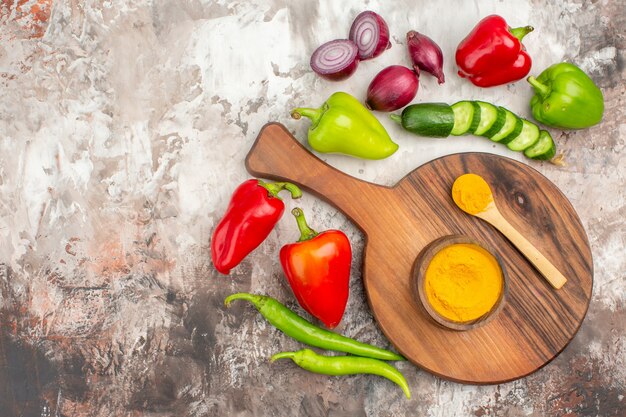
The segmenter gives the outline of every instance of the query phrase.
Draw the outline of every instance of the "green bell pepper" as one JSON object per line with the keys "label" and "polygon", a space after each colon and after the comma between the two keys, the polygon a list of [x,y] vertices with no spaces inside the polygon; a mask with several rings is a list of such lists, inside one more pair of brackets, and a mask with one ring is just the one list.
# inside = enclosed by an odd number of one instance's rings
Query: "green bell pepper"
{"label": "green bell pepper", "polygon": [[568,63],[559,63],[551,66],[542,72],[537,78],[530,76],[527,80],[532,86],[536,93],[532,98],[530,104],[533,116],[536,120],[546,125],[560,128],[573,129],[579,129],[589,127],[600,122],[602,118],[604,109],[604,101],[602,93],[586,73],[576,66]]}
{"label": "green bell pepper", "polygon": [[391,155],[398,149],[398,145],[392,141],[386,130],[376,117],[355,98],[345,92],[336,92],[330,96],[320,108],[295,108],[290,115],[295,119],[299,119],[303,116],[313,121],[308,131],[308,142],[313,149],[321,153],[340,153],[366,159],[382,159]]}

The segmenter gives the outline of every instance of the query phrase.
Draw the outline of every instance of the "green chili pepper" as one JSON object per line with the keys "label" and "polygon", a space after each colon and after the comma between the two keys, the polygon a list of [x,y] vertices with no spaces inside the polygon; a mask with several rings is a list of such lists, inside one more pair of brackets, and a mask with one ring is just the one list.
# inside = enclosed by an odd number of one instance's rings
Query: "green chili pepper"
{"label": "green chili pepper", "polygon": [[408,399],[411,396],[407,381],[399,371],[385,362],[376,359],[351,356],[329,356],[319,355],[309,349],[305,349],[295,352],[283,352],[272,355],[271,362],[281,359],[286,358],[292,359],[298,366],[308,371],[321,374],[337,376],[342,375],[365,374],[373,374],[387,378],[401,387]]}
{"label": "green chili pepper", "polygon": [[567,63],[557,63],[544,70],[537,78],[531,76],[527,79],[534,89],[536,94],[532,98],[530,103],[533,115],[536,120],[548,126],[571,129],[579,129],[589,127],[600,122],[602,118],[604,109],[604,101],[602,92],[594,83],[588,75],[575,65]]}
{"label": "green chili pepper", "polygon": [[345,92],[336,92],[330,96],[326,102],[319,108],[295,108],[290,115],[295,119],[299,119],[303,116],[311,119],[312,123],[308,132],[308,142],[313,149],[322,153],[340,153],[366,159],[382,159],[391,155],[398,149],[398,145],[392,141],[386,130],[376,117],[355,98]]}
{"label": "green chili pepper", "polygon": [[405,360],[401,355],[367,344],[363,343],[313,325],[292,311],[275,299],[267,296],[244,293],[237,293],[229,296],[225,299],[225,305],[229,307],[230,301],[241,299],[251,302],[264,317],[275,327],[291,337],[305,344],[319,348],[349,353],[360,356],[385,360]]}

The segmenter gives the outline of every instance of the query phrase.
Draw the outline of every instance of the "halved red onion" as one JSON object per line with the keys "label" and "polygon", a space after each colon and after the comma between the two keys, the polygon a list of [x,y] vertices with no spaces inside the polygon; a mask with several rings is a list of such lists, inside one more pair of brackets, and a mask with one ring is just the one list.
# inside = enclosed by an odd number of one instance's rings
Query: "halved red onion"
{"label": "halved red onion", "polygon": [[377,74],[370,84],[367,93],[367,97],[366,104],[368,108],[380,111],[393,111],[403,107],[412,101],[417,92],[419,84],[418,76],[410,69],[406,67],[397,65],[393,65],[386,68]]}
{"label": "halved red onion", "polygon": [[358,49],[356,44],[349,40],[342,39],[340,40],[334,40],[326,43],[317,48],[311,56],[310,65],[314,72],[326,79],[333,81],[339,81],[347,78],[355,72],[358,66]]}
{"label": "halved red onion", "polygon": [[349,34],[349,39],[353,41],[359,48],[359,60],[366,60],[376,57],[391,46],[389,39],[389,30],[387,25],[383,18],[375,12],[369,11],[364,11],[355,18],[352,24]]}
{"label": "halved red onion", "polygon": [[426,71],[438,79],[438,84],[443,84],[445,81],[443,70],[443,56],[441,48],[430,38],[427,36],[415,31],[409,31],[407,34],[407,42],[408,50],[416,72],[419,76],[420,70]]}

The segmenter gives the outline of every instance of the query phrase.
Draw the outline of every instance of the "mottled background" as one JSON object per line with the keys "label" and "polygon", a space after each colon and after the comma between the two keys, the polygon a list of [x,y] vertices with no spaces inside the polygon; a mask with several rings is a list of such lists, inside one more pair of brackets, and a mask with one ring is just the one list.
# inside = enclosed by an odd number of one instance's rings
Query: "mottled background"
{"label": "mottled background", "polygon": [[[0,416],[402,416],[624,416],[626,405],[625,174],[625,48],[626,8],[625,0],[511,1],[254,1],[0,0]],[[567,161],[566,167],[524,160],[557,184],[576,208],[587,231],[594,257],[595,276],[592,305],[577,337],[551,364],[525,379],[495,386],[466,386],[439,379],[407,363],[397,364],[408,380],[414,397],[408,402],[396,386],[380,377],[362,376],[335,378],[309,374],[287,362],[270,365],[267,358],[279,350],[300,348],[299,344],[275,330],[244,302],[225,310],[222,299],[236,290],[270,294],[301,312],[282,276],[277,254],[281,245],[298,237],[292,216],[285,216],[266,241],[228,277],[218,275],[210,263],[210,233],[223,213],[234,188],[248,176],[242,162],[263,123],[279,120],[304,141],[307,123],[289,120],[289,109],[297,105],[319,105],[331,93],[341,89],[362,98],[373,75],[389,64],[409,64],[403,35],[412,28],[433,37],[444,49],[447,82],[441,86],[424,74],[416,101],[452,101],[471,98],[493,101],[527,117],[531,89],[523,82],[482,91],[457,77],[452,59],[455,46],[480,18],[495,11],[516,27],[531,23],[537,29],[524,40],[534,60],[533,74],[562,59],[578,64],[593,77],[605,93],[606,111],[602,125],[578,132],[551,131]],[[346,36],[354,15],[367,8],[380,12],[391,26],[393,47],[375,60],[362,63],[355,77],[339,84],[322,81],[309,70],[308,57],[319,43]],[[486,151],[522,160],[521,155],[477,138],[424,139],[403,132],[380,114],[401,149],[389,159],[373,162],[326,154],[322,159],[353,176],[389,186],[419,165],[438,156],[461,151]],[[354,249],[350,299],[340,332],[370,343],[389,346],[370,313],[360,279],[363,236],[341,213],[308,194],[299,203],[317,229],[339,228],[347,232]]]}

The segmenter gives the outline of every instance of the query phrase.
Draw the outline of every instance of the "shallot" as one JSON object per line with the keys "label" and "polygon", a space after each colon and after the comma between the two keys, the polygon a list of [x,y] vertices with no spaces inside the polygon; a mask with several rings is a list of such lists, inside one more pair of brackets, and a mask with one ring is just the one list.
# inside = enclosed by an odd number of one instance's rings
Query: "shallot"
{"label": "shallot", "polygon": [[359,51],[357,45],[350,40],[341,39],[331,41],[323,44],[315,50],[311,57],[310,65],[314,72],[326,79],[333,81],[339,81],[347,78],[355,72],[358,66],[359,60],[358,55]]}
{"label": "shallot", "polygon": [[380,111],[393,111],[401,108],[411,102],[416,95],[419,84],[418,76],[410,69],[406,67],[397,65],[393,65],[384,69],[376,75],[368,87],[366,104],[368,108]]}
{"label": "shallot", "polygon": [[443,84],[445,81],[443,70],[443,56],[441,48],[430,38],[415,31],[409,31],[407,34],[407,43],[409,54],[414,65],[413,67],[417,74],[422,70],[436,77],[439,84]]}
{"label": "shallot", "polygon": [[389,40],[389,30],[387,24],[381,16],[371,11],[365,11],[356,16],[352,24],[349,34],[349,39],[353,41],[357,46],[359,50],[359,60],[365,60],[375,58],[387,49],[391,47]]}

